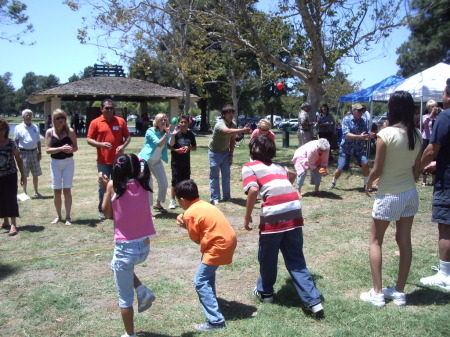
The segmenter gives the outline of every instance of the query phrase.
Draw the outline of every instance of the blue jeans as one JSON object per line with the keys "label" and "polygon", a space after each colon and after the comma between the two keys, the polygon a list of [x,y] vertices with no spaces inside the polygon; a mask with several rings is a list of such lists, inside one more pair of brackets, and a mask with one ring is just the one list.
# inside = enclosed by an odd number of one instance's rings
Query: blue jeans
{"label": "blue jeans", "polygon": [[[311,178],[311,185],[320,186],[321,180],[322,175],[318,172],[313,170],[310,170]],[[298,189],[301,189],[303,185],[307,174],[307,170],[297,176],[297,185],[296,185]]]}
{"label": "blue jeans", "polygon": [[[97,163],[98,172],[101,172],[109,178],[111,177],[112,170],[113,168],[113,164],[103,164]],[[103,196],[105,192],[105,190],[99,183],[98,191],[99,197],[99,201],[98,208],[99,212],[102,212],[102,204]]]}
{"label": "blue jeans", "polygon": [[219,174],[222,173],[222,184],[223,200],[227,201],[231,199],[230,184],[231,173],[229,160],[230,160],[230,152],[222,153],[218,153],[208,150],[209,163],[210,167],[210,175],[209,179],[211,196],[210,199],[212,201],[220,201],[220,181]]}
{"label": "blue jeans", "polygon": [[206,317],[208,322],[212,324],[220,324],[226,321],[220,311],[218,303],[216,298],[215,281],[216,271],[219,266],[208,265],[201,263],[197,272],[194,279],[194,285],[198,295],[202,309]]}
{"label": "blue jeans", "polygon": [[145,244],[145,238],[141,240],[129,242],[116,242],[114,252],[114,256],[111,262],[110,266],[114,273],[114,277],[119,297],[119,308],[127,308],[133,306],[134,290],[134,266],[143,262],[147,259],[150,251],[150,246]]}
{"label": "blue jeans", "polygon": [[260,276],[257,281],[257,291],[267,294],[271,294],[275,291],[273,287],[277,278],[277,267],[278,253],[280,249],[283,255],[286,267],[292,278],[295,287],[303,303],[308,306],[312,306],[321,302],[320,295],[314,284],[306,264],[302,249],[303,245],[303,239],[302,228],[296,228],[296,229],[280,233],[270,234],[260,234],[258,258],[260,265]]}

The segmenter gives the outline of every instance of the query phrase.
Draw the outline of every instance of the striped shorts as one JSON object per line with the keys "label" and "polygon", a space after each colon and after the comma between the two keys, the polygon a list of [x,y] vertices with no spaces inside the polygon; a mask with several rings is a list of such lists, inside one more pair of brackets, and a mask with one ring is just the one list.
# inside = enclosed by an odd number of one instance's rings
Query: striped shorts
{"label": "striped shorts", "polygon": [[416,188],[407,191],[402,193],[390,195],[377,195],[373,206],[372,215],[373,218],[378,220],[393,221],[397,221],[401,218],[414,216],[418,212],[419,201],[418,194]]}
{"label": "striped shorts", "polygon": [[20,151],[21,156],[22,156],[24,172],[27,177],[28,177],[30,172],[31,170],[32,176],[38,176],[42,175],[42,173],[39,160],[38,159],[38,153],[37,149],[33,151],[28,151],[24,150]]}

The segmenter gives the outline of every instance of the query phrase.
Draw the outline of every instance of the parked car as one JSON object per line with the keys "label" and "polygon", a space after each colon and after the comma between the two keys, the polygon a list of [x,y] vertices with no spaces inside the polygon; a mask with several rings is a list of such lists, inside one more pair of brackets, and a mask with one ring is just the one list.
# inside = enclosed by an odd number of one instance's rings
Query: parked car
{"label": "parked car", "polygon": [[275,128],[281,128],[282,123],[283,121],[281,117],[282,116],[274,115],[267,115],[265,118],[270,121],[271,121],[272,117],[273,117],[272,127]]}
{"label": "parked car", "polygon": [[297,131],[298,129],[298,119],[296,118],[291,118],[293,119],[289,119],[282,122],[281,128],[286,127],[286,126],[291,128],[291,131]]}
{"label": "parked car", "polygon": [[387,119],[387,112],[386,112],[379,116],[375,116],[372,120],[372,123],[375,124],[376,124],[378,131],[380,130],[384,123]]}

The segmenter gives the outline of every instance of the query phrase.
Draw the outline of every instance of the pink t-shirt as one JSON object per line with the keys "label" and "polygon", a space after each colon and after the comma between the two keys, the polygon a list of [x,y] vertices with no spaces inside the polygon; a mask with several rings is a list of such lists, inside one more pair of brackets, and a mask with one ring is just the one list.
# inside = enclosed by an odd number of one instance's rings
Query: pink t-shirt
{"label": "pink t-shirt", "polygon": [[324,151],[320,157],[318,150],[318,140],[314,140],[305,144],[297,149],[294,154],[292,161],[298,175],[310,169],[314,170],[318,167],[327,167],[329,158],[329,150]]}
{"label": "pink t-shirt", "polygon": [[142,187],[137,180],[132,180],[127,183],[127,189],[123,195],[118,199],[115,193],[111,201],[112,205],[114,222],[114,241],[130,241],[142,238],[154,236],[156,235],[150,209],[149,196],[149,192]]}
{"label": "pink t-shirt", "polygon": [[[257,135],[260,135],[261,133],[259,129],[257,127],[252,133],[250,139],[251,139]],[[273,132],[269,130],[269,132],[267,134],[268,137],[274,141],[275,141],[275,136]]]}

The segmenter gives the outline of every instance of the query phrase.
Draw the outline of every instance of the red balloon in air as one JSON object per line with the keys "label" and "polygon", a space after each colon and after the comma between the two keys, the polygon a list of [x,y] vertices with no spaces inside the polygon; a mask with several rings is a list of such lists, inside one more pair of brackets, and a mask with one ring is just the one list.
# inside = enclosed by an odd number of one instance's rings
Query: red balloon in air
{"label": "red balloon in air", "polygon": [[283,90],[284,88],[284,84],[281,82],[280,82],[276,84],[277,89],[279,90]]}

